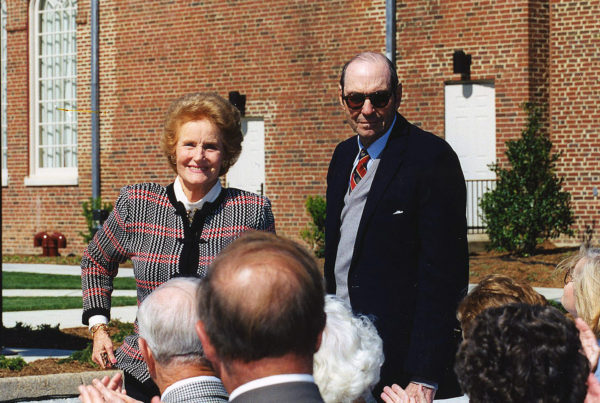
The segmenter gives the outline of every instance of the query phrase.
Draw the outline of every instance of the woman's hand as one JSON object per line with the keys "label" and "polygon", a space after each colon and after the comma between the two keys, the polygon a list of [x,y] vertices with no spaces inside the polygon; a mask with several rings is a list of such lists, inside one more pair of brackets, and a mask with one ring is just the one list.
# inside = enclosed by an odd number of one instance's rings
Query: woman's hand
{"label": "woman's hand", "polygon": [[102,369],[111,368],[117,363],[117,361],[114,355],[112,340],[104,327],[101,327],[96,330],[93,336],[93,344],[92,361],[99,365]]}
{"label": "woman's hand", "polygon": [[579,332],[579,336],[582,346],[584,352],[589,361],[590,365],[590,370],[593,374],[597,367],[600,354],[600,347],[598,346],[598,342],[593,332],[584,320],[580,318],[575,318],[575,324]]}

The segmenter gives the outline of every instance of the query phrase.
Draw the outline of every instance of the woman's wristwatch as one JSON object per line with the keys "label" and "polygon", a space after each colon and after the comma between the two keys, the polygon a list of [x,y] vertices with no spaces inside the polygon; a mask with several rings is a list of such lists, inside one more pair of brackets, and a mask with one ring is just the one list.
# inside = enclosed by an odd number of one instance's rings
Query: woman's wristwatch
{"label": "woman's wristwatch", "polygon": [[101,329],[108,333],[108,328],[107,324],[101,323],[95,325],[90,328],[90,332],[93,338],[96,332]]}

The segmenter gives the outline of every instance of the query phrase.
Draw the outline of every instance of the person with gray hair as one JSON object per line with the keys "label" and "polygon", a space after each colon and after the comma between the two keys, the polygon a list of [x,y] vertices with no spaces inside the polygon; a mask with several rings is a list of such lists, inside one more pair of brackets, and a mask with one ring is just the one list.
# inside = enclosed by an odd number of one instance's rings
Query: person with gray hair
{"label": "person with gray hair", "polygon": [[[170,280],[153,291],[140,305],[137,316],[140,337],[139,342],[140,350],[147,365],[151,377],[161,392],[161,401],[165,403],[188,402],[228,402],[228,396],[220,379],[216,377],[211,365],[205,357],[203,348],[195,329],[198,318],[198,296],[201,279],[189,277],[178,277]],[[102,401],[97,399],[85,400],[86,395],[101,397],[106,401],[114,401],[115,397],[131,403],[131,401],[120,388],[119,376],[111,380],[97,381],[91,386],[80,387],[81,400],[85,402]]]}
{"label": "person with gray hair", "polygon": [[314,356],[313,375],[324,401],[329,403],[376,402],[370,392],[380,379],[380,369],[384,361],[383,348],[383,343],[373,323],[365,316],[355,316],[348,305],[339,298],[333,295],[326,295],[325,300],[326,324],[322,336],[320,348]]}

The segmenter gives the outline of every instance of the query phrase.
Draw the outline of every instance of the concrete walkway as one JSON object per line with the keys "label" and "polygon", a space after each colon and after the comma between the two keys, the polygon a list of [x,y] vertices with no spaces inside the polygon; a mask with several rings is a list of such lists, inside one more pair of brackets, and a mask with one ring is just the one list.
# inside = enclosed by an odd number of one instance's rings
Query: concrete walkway
{"label": "concrete walkway", "polygon": [[[9,272],[18,272],[39,273],[50,274],[73,275],[81,276],[81,268],[78,266],[61,265],[39,264],[28,264],[6,263],[2,263],[2,271]],[[120,268],[117,277],[134,277],[133,268]]]}
{"label": "concrete walkway", "polygon": [[[82,298],[82,290],[78,289],[19,289],[4,289],[2,295],[5,297],[12,297],[16,296],[27,297],[77,297]],[[114,290],[111,296],[137,297],[136,290]]]}
{"label": "concrete walkway", "polygon": [[[35,327],[45,324],[52,326],[59,326],[59,328],[67,328],[84,326],[82,323],[82,309],[65,309],[63,310],[18,311],[16,312],[3,312],[3,323],[5,327],[14,327],[18,322]],[[123,307],[113,307],[111,310],[111,318],[126,322],[132,322],[136,319],[137,306],[127,306]]]}

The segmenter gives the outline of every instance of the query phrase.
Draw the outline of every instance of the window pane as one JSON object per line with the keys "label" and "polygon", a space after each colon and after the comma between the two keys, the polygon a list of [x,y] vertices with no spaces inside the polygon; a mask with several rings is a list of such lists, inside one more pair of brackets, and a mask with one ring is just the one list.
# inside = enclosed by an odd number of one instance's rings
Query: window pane
{"label": "window pane", "polygon": [[77,112],[61,110],[64,109],[75,110],[77,95],[76,81],[77,77],[76,66],[76,0],[39,0],[38,5],[39,37],[37,54],[39,55],[38,90],[37,98],[39,103],[38,112],[38,136],[36,141],[38,161],[38,168],[57,168],[76,167],[77,141]]}

